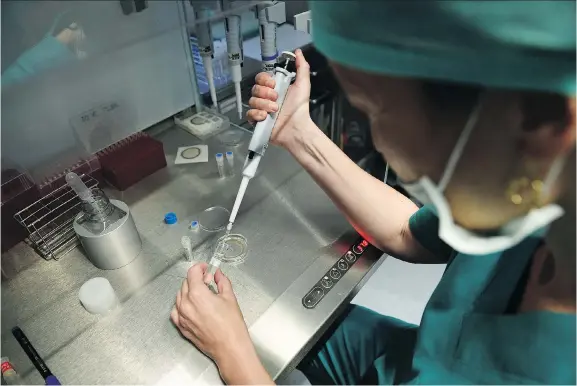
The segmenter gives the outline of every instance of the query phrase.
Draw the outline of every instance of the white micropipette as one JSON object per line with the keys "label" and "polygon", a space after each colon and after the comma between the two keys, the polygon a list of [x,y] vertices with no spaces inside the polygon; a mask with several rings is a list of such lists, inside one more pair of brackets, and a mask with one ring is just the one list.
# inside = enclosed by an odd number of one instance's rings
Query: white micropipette
{"label": "white micropipette", "polygon": [[295,55],[291,52],[283,52],[281,56],[281,60],[285,60],[284,67],[274,67],[275,90],[278,94],[277,103],[279,107],[277,112],[268,114],[266,119],[256,124],[253,135],[248,148],[249,152],[244,165],[242,174],[243,176],[231,213],[227,227],[227,232],[230,232],[235,220],[249,182],[255,176],[259,163],[267,148],[273,128],[275,124],[290,85],[297,73],[286,70],[290,62],[296,59]]}
{"label": "white micropipette", "polygon": [[241,68],[243,64],[242,33],[241,35],[241,17],[238,15],[231,15],[225,18],[225,23],[226,37],[229,65],[231,70],[231,74],[235,89],[237,109],[240,120],[243,118],[243,114],[241,94],[241,83],[242,77]]}
{"label": "white micropipette", "polygon": [[[213,39],[210,23],[208,20],[198,23],[197,28],[197,37],[199,50],[201,55],[209,87],[210,94],[214,109],[218,109],[216,90],[214,82],[214,74],[212,64],[212,60],[214,56]],[[201,19],[202,20],[208,18],[208,11],[201,9],[195,13],[197,20]]]}

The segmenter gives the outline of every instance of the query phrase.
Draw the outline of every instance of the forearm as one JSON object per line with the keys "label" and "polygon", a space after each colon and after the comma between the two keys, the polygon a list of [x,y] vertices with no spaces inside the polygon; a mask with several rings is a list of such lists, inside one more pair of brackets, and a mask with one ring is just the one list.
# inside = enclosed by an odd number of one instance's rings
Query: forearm
{"label": "forearm", "polygon": [[253,348],[250,350],[244,351],[238,355],[234,355],[229,351],[225,357],[217,361],[217,365],[221,375],[226,384],[231,385],[246,385],[250,384],[257,385],[274,385],[275,383],[265,369]]}
{"label": "forearm", "polygon": [[344,214],[355,228],[375,246],[395,256],[414,262],[427,262],[432,258],[412,237],[408,228],[408,219],[418,208],[412,201],[363,170],[351,160],[328,138],[327,138],[310,119],[299,127],[294,129],[296,133],[292,142],[284,145],[309,173]]}

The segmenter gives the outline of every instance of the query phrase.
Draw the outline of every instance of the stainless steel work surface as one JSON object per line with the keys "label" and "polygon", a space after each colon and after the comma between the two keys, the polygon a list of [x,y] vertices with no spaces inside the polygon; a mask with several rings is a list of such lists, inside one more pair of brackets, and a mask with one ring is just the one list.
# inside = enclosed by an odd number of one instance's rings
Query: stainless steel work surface
{"label": "stainless steel work surface", "polygon": [[[177,128],[172,128],[157,136],[164,144],[168,167],[147,178],[124,192],[109,191],[110,195],[129,204],[143,241],[143,250],[131,264],[117,270],[103,271],[96,268],[87,260],[79,247],[58,261],[39,261],[13,279],[2,283],[2,355],[8,355],[27,383],[42,384],[42,380],[11,334],[10,329],[16,325],[21,327],[52,370],[64,384],[98,384],[209,383],[220,382],[216,366],[180,335],[169,320],[169,313],[183,279],[192,263],[185,261],[180,239],[185,234],[192,238],[195,261],[206,261],[219,233],[191,232],[187,226],[206,208],[216,206],[231,208],[240,182],[240,171],[251,133],[245,133],[245,141],[236,148],[225,148],[215,136],[207,141],[210,153],[208,163],[173,165],[177,147],[200,143],[196,138]],[[374,249],[368,250],[314,309],[305,309],[301,299],[359,237],[310,177],[284,150],[271,147],[261,163],[261,169],[249,186],[233,231],[247,237],[249,252],[245,262],[237,266],[226,265],[221,268],[231,280],[242,311],[260,356],[270,374],[275,377],[293,366],[314,341],[371,270],[381,254]],[[78,290],[85,281],[96,276],[109,278],[121,301],[120,307],[105,316],[90,315],[78,302]],[[219,179],[214,154],[234,149],[236,172],[235,177]],[[170,226],[162,223],[165,212],[176,212],[180,223]],[[20,253],[27,253],[27,249],[19,245]]]}

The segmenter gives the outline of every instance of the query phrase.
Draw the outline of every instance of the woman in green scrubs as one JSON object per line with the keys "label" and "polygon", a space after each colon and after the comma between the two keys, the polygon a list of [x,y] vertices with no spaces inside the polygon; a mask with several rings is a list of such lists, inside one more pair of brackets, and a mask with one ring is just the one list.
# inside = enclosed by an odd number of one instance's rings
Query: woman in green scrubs
{"label": "woman in green scrubs", "polygon": [[[329,384],[389,383],[464,384],[515,383],[576,384],[575,281],[575,1],[439,1],[419,2],[311,1],[313,40],[316,48],[327,57],[350,102],[369,116],[374,144],[401,179],[406,190],[426,205],[418,209],[411,201],[357,167],[313,124],[309,114],[309,66],[297,49],[297,79],[290,89],[271,139],[289,151],[326,192],[361,234],[390,255],[414,263],[447,263],[447,269],[427,305],[419,327],[358,307],[351,307],[340,322],[299,366],[312,383]],[[213,295],[206,287],[206,263],[191,268],[170,317],[186,337],[215,361],[226,383],[273,383],[255,353],[229,281],[219,270],[214,276],[220,292]],[[263,120],[267,113],[278,110],[272,77],[259,73],[248,115],[253,122]]]}

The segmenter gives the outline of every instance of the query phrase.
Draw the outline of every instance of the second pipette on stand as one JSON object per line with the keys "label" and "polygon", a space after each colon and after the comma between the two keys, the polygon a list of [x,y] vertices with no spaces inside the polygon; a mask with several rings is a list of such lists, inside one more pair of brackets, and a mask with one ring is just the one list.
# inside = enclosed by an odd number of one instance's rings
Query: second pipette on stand
{"label": "second pipette on stand", "polygon": [[[228,58],[232,79],[235,89],[236,101],[239,118],[242,120],[243,116],[241,93],[241,83],[242,77],[241,68],[243,64],[242,33],[241,35],[241,16],[233,14],[225,18],[225,28]],[[227,2],[228,6],[230,7],[230,2]]]}
{"label": "second pipette on stand", "polygon": [[286,19],[286,9],[285,2],[273,0],[264,2],[256,6],[256,16],[259,22],[262,69],[272,75],[274,71],[278,56],[277,43],[277,25],[285,23]]}
{"label": "second pipette on stand", "polygon": [[196,19],[200,21],[197,26],[197,36],[199,49],[206,75],[213,107],[217,109],[218,107],[216,91],[214,80],[214,74],[212,64],[212,60],[214,57],[214,53],[212,32],[209,19],[208,21],[209,13],[207,10],[201,9],[195,12]]}

